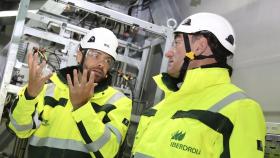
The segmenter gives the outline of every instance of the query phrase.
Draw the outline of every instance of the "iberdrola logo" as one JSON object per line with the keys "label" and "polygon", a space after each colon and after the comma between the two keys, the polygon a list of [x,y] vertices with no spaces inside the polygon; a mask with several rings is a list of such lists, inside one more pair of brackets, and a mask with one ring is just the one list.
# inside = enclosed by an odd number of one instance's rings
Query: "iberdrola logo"
{"label": "iberdrola logo", "polygon": [[189,143],[185,141],[182,141],[184,138],[186,134],[187,133],[179,130],[175,132],[171,135],[170,146],[172,148],[173,148],[183,151],[198,155],[202,154],[201,153],[201,149],[185,143]]}
{"label": "iberdrola logo", "polygon": [[181,131],[177,130],[179,131],[174,132],[172,135],[171,139],[179,141],[183,140],[185,136],[186,132]]}

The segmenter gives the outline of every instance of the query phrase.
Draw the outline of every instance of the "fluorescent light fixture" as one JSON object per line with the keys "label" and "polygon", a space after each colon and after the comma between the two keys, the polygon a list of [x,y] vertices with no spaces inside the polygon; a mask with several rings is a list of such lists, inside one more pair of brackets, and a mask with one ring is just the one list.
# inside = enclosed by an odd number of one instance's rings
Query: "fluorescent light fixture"
{"label": "fluorescent light fixture", "polygon": [[[15,11],[0,11],[0,18],[3,17],[12,17],[17,16],[18,12],[17,10]],[[36,13],[38,10],[28,10],[28,12]]]}

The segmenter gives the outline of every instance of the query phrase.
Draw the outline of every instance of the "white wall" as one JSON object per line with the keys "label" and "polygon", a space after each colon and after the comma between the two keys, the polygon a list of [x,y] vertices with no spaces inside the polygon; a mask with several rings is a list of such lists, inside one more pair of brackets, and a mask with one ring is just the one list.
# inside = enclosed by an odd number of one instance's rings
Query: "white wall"
{"label": "white wall", "polygon": [[264,110],[267,121],[280,122],[280,61],[280,9],[280,1],[276,0],[258,0],[251,4],[239,9],[235,13],[231,13],[230,17],[234,17],[232,19],[238,35],[238,45],[237,52],[240,53],[236,55],[235,63],[236,71],[234,74],[233,79],[235,83],[247,91],[250,95],[261,103]]}

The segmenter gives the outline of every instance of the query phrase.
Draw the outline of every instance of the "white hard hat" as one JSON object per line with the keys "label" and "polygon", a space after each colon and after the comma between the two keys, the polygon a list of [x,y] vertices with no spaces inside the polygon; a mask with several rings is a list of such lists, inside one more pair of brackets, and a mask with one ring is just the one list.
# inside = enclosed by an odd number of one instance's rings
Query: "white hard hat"
{"label": "white hard hat", "polygon": [[214,34],[221,44],[228,50],[232,53],[234,54],[235,52],[235,34],[233,28],[229,22],[226,19],[219,15],[211,13],[198,13],[190,16],[183,20],[180,25],[179,25],[175,31],[176,32],[191,33],[195,33],[201,31],[208,31]]}
{"label": "white hard hat", "polygon": [[116,60],[116,56],[117,56],[116,50],[118,46],[118,40],[114,33],[110,30],[102,27],[98,28],[95,28],[89,31],[84,37],[81,41],[80,44],[83,49],[96,49],[104,52],[110,55],[111,56]]}

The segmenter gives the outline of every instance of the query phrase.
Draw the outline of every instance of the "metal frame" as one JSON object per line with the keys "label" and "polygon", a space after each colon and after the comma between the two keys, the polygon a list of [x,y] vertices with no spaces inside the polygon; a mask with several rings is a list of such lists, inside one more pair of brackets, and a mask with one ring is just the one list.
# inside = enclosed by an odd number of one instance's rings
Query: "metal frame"
{"label": "metal frame", "polygon": [[9,83],[11,79],[12,75],[12,71],[14,67],[16,61],[16,57],[19,46],[20,40],[23,33],[25,21],[25,19],[27,12],[29,6],[30,0],[21,0],[19,7],[18,15],[17,15],[11,40],[8,52],[7,61],[7,63],[4,72],[3,80],[1,81],[0,96],[0,122],[1,120],[3,111],[6,97],[8,91],[7,86]]}
{"label": "metal frame", "polygon": [[91,3],[87,1],[79,0],[56,0],[56,1],[67,4],[76,6],[76,7],[85,9],[86,10],[89,12],[94,13],[102,13],[104,16],[109,17],[113,19],[122,23],[127,24],[133,26],[144,28],[147,31],[164,36],[169,32],[172,30],[164,26],[160,26],[144,21],[128,15],[109,9],[95,4]]}
{"label": "metal frame", "polygon": [[[21,87],[9,84],[13,70],[15,64],[18,47],[22,35],[29,35],[64,45],[66,50],[70,45],[78,45],[79,41],[73,40],[63,36],[67,34],[66,31],[75,32],[79,34],[86,34],[89,30],[75,25],[42,15],[37,14],[33,13],[27,13],[28,8],[30,0],[22,0],[20,4],[18,15],[16,21],[8,55],[7,65],[6,66],[3,80],[1,85],[0,94],[0,121],[1,119],[4,105],[7,92],[17,93]],[[160,26],[120,13],[94,4],[86,1],[78,0],[59,0],[51,3],[57,3],[61,2],[64,4],[69,4],[74,5],[79,8],[95,14],[100,14],[116,21],[129,25],[141,28],[146,31],[158,35],[158,38],[151,41],[146,40],[144,46],[139,46],[125,41],[119,40],[120,46],[126,48],[126,50],[132,49],[135,50],[142,50],[143,52],[141,60],[139,60],[128,57],[128,52],[123,55],[118,54],[117,59],[122,62],[127,63],[135,67],[139,70],[137,78],[136,89],[137,89],[135,94],[139,97],[143,90],[142,85],[146,82],[142,80],[145,75],[147,67],[146,68],[146,63],[148,63],[149,58],[148,58],[151,48],[156,45],[165,43],[164,51],[170,48],[173,37],[172,30],[164,26]],[[52,25],[53,26],[60,27],[60,33],[58,34],[36,29],[29,26],[25,25],[25,18],[40,22],[48,26]],[[165,72],[167,65],[167,59],[163,57],[162,65],[160,70]],[[162,92],[158,90],[156,98],[159,100]],[[54,1],[50,0],[46,2]]]}
{"label": "metal frame", "polygon": [[[169,32],[168,31],[166,40],[164,50],[165,53],[169,48],[173,47],[172,46],[172,42],[174,38],[173,32]],[[157,87],[156,93],[155,95],[154,104],[152,105],[156,105],[162,98],[163,93],[162,90]],[[160,72],[164,72],[168,69],[167,68],[168,59],[163,56],[165,55],[163,55],[160,71]]]}
{"label": "metal frame", "polygon": [[[60,21],[56,19],[41,15],[28,12],[27,17],[28,18],[33,20],[38,21],[42,23],[50,25],[54,25],[60,27],[63,25],[67,26],[66,27],[66,30],[69,31],[74,32],[85,35],[89,30],[84,28],[80,27],[67,23]],[[119,40],[120,47],[121,46],[125,46],[129,45],[131,48],[136,49],[141,49],[141,47],[134,44],[132,44],[122,40]],[[65,44],[69,42],[69,39],[67,38],[63,38],[68,42],[62,42],[64,43],[59,42],[57,43]],[[26,31],[28,35],[29,32],[32,36],[32,31]],[[46,34],[48,35],[47,32]],[[33,29],[32,27],[31,29]],[[74,41],[73,39],[72,41]],[[156,42],[155,44],[157,44]]]}
{"label": "metal frame", "polygon": [[265,151],[265,158],[270,158],[270,157],[274,158],[279,157],[280,149],[280,123],[271,122],[267,122],[266,124],[267,128],[266,140]]}
{"label": "metal frame", "polygon": [[280,135],[280,123],[270,122],[268,122],[266,123],[267,127],[267,133],[271,134]]}

